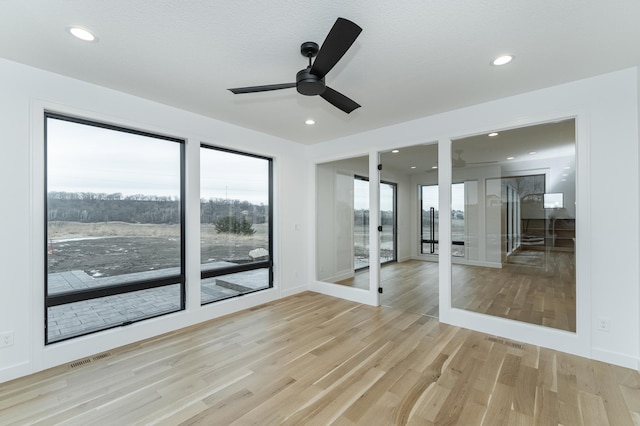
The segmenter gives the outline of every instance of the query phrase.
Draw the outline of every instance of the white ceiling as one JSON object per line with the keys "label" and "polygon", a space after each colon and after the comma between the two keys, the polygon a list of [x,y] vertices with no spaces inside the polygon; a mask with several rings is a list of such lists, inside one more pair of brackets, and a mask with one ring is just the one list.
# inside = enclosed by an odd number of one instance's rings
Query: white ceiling
{"label": "white ceiling", "polygon": [[[0,57],[37,67],[305,144],[316,143],[483,102],[629,67],[640,64],[640,23],[640,0],[480,0],[324,1],[273,0],[269,1],[151,0],[0,0]],[[293,89],[253,94],[233,95],[226,88],[292,82],[296,73],[308,63],[299,53],[300,43],[311,40],[321,44],[337,17],[349,18],[363,28],[363,32],[337,66],[327,76],[327,84],[363,105],[349,116],[318,97],[304,97]],[[90,29],[100,38],[98,43],[86,43],[73,38],[64,30],[69,25],[79,25]],[[503,68],[488,65],[491,59],[507,51],[517,58]],[[318,124],[308,127],[303,122],[312,117]]]}
{"label": "white ceiling", "polygon": [[[452,156],[454,160],[454,168],[459,169],[463,167],[482,167],[488,164],[512,167],[517,167],[518,163],[526,163],[543,160],[545,165],[550,158],[569,157],[575,155],[575,123],[573,119],[506,130],[501,130],[496,137],[490,137],[486,134],[478,135],[452,141]],[[408,174],[437,173],[432,167],[437,166],[438,154],[438,148],[437,143],[398,148],[397,154],[390,151],[380,153],[380,160],[386,170]],[[456,163],[455,158],[461,158],[465,163]]]}

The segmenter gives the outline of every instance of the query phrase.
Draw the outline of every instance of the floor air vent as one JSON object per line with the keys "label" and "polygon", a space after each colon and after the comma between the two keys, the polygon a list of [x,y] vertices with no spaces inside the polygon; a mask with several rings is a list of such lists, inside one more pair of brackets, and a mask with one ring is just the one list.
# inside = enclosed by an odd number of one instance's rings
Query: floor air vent
{"label": "floor air vent", "polygon": [[505,345],[519,349],[524,349],[524,345],[514,342],[502,339],[495,337],[487,337],[487,341],[488,340],[492,342],[501,344]]}
{"label": "floor air vent", "polygon": [[99,354],[92,357],[92,360],[95,361],[110,357],[112,353],[106,352],[105,353]]}
{"label": "floor air vent", "polygon": [[69,364],[69,369],[74,369],[88,364],[92,362],[92,361],[96,361],[107,358],[111,356],[111,352],[106,352],[101,354],[100,354],[87,358],[76,361],[73,362]]}
{"label": "floor air vent", "polygon": [[91,360],[90,358],[86,358],[81,360],[75,361],[69,364],[69,368],[72,369],[77,368],[88,364],[92,361]]}

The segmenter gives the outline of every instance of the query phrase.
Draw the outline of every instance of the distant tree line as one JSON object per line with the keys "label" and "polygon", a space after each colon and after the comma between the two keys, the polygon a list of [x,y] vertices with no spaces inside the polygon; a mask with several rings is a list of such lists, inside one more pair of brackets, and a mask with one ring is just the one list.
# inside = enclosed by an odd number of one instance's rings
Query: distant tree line
{"label": "distant tree line", "polygon": [[[354,211],[354,225],[361,225],[365,226],[369,224],[369,209],[358,209]],[[388,225],[394,225],[394,218],[393,211],[389,210],[390,211],[381,211],[381,225],[385,226]]]}
{"label": "distant tree line", "polygon": [[[124,196],[120,193],[111,194],[84,192],[48,192],[48,221],[73,221],[89,223],[116,221],[131,223],[170,224],[178,223],[180,219],[180,206],[178,197],[137,194]],[[221,219],[227,217],[233,217],[242,222],[248,222],[252,224],[265,223],[268,217],[268,207],[262,204],[255,205],[247,201],[216,199],[201,199],[200,206],[201,219],[203,223],[215,224]]]}
{"label": "distant tree line", "polygon": [[[451,210],[451,218],[454,219],[464,219],[464,211],[460,210],[454,210]],[[423,209],[422,212],[422,216],[424,220],[428,223],[430,219],[430,211],[428,210]],[[435,210],[434,215],[435,219],[439,219],[439,210]]]}

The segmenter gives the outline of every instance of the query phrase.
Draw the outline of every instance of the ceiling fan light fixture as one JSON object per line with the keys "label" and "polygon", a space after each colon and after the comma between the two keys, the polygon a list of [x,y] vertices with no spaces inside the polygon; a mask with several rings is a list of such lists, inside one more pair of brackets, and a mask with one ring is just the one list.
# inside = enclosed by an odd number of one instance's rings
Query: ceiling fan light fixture
{"label": "ceiling fan light fixture", "polygon": [[494,59],[491,63],[492,65],[497,66],[501,66],[506,64],[510,62],[514,59],[514,55],[505,54],[507,55],[502,55]]}
{"label": "ceiling fan light fixture", "polygon": [[90,31],[85,28],[77,26],[68,26],[67,29],[68,32],[75,37],[81,40],[89,42],[97,42],[97,37]]}

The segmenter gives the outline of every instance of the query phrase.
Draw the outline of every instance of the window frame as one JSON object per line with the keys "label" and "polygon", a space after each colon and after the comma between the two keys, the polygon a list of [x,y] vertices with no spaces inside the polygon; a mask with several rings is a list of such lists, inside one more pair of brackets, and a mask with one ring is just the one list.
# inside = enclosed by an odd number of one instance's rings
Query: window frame
{"label": "window frame", "polygon": [[230,299],[239,297],[273,288],[274,282],[273,222],[273,158],[261,155],[236,150],[205,143],[200,143],[200,149],[211,149],[217,151],[260,159],[268,161],[268,242],[269,260],[236,265],[207,270],[203,270],[201,260],[199,260],[200,276],[200,280],[238,273],[261,269],[268,269],[268,287],[252,290],[205,302],[200,301],[200,306],[203,306]]}
{"label": "window frame", "polygon": [[[106,330],[185,310],[186,306],[186,208],[186,177],[185,163],[186,155],[186,140],[179,138],[84,118],[46,110],[43,115],[44,127],[44,162],[43,166],[44,174],[44,303],[44,342],[45,346]],[[124,283],[108,285],[96,288],[80,289],[53,295],[48,295],[49,283],[48,261],[49,263],[48,212],[48,119],[55,119],[83,125],[159,139],[179,144],[180,161],[180,261],[179,274],[168,275],[161,278],[130,281]],[[167,286],[180,284],[180,305],[178,309],[171,311],[166,311],[134,319],[127,319],[123,322],[105,326],[101,328],[73,334],[50,342],[48,333],[49,325],[48,309],[57,306],[89,300]]]}

